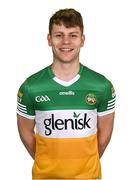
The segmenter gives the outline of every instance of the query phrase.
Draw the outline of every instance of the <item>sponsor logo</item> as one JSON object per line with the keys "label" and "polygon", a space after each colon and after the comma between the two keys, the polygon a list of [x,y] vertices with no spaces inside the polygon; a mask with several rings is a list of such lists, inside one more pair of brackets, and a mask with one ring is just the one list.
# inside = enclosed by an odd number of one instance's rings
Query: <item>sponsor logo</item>
{"label": "sponsor logo", "polygon": [[78,118],[80,116],[80,112],[79,114],[76,114],[75,111],[73,117],[76,118]]}
{"label": "sponsor logo", "polygon": [[86,97],[85,99],[86,101],[89,105],[93,105],[96,104],[96,98],[95,94],[91,93],[89,93]]}
{"label": "sponsor logo", "polygon": [[41,94],[41,96],[37,96],[35,97],[35,101],[38,102],[50,101],[50,98],[46,95],[42,96]]}
{"label": "sponsor logo", "polygon": [[23,100],[19,97],[17,97],[17,101],[20,102]]}
{"label": "sponsor logo", "polygon": [[116,95],[114,87],[111,88],[112,93],[112,97],[113,99]]}
{"label": "sponsor logo", "polygon": [[23,93],[19,91],[18,92],[18,97],[20,97],[20,99],[23,95]]}
{"label": "sponsor logo", "polygon": [[18,92],[17,97],[17,101],[20,102],[22,101],[23,93],[19,91]]}
{"label": "sponsor logo", "polygon": [[86,130],[91,128],[90,124],[91,118],[89,118],[87,113],[83,113],[85,114],[81,117],[80,118],[80,113],[78,114],[77,115],[74,111],[73,116],[73,117],[62,119],[58,118],[60,119],[55,119],[55,114],[50,114],[50,118],[47,118],[43,120],[43,122],[45,129],[45,135],[48,136],[52,134],[52,130],[67,130],[71,128],[73,130],[79,130],[86,129]]}
{"label": "sponsor logo", "polygon": [[59,92],[59,95],[75,95],[75,92],[71,91],[66,91],[68,92]]}

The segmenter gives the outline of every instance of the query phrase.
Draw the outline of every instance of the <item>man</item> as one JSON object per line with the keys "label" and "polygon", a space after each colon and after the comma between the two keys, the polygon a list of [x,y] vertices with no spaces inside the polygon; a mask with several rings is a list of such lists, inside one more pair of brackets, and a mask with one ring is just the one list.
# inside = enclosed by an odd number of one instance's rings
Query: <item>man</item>
{"label": "man", "polygon": [[[85,37],[83,33],[83,21],[80,13],[73,9],[63,9],[58,11],[51,17],[49,25],[48,44],[52,47],[53,57],[53,63],[49,66],[29,77],[21,86],[18,93],[18,107],[17,111],[18,123],[18,127],[21,139],[27,150],[34,160],[32,175],[32,179],[101,179],[101,174],[100,159],[111,138],[113,126],[114,116],[115,94],[114,89],[110,81],[100,74],[91,70],[80,63],[79,59],[80,49],[84,45]],[[36,125],[36,133],[34,129]]]}

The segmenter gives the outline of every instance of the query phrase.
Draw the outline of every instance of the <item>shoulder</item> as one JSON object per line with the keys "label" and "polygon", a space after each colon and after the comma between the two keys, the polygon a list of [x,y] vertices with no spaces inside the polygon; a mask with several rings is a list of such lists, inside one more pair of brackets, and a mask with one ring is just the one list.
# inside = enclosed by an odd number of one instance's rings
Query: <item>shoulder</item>
{"label": "shoulder", "polygon": [[26,79],[28,83],[32,83],[36,81],[37,81],[45,76],[48,71],[48,66],[44,68],[45,69],[40,70],[37,72],[33,74]]}
{"label": "shoulder", "polygon": [[21,88],[24,89],[28,90],[32,89],[36,89],[39,85],[40,83],[41,85],[43,81],[44,84],[44,81],[48,81],[47,77],[48,78],[49,78],[48,73],[48,66],[44,68],[45,69],[40,70],[37,72],[33,74],[26,78],[24,82],[22,83]]}
{"label": "shoulder", "polygon": [[83,71],[84,75],[88,76],[87,77],[95,79],[96,77],[96,80],[104,81],[106,79],[104,75],[99,73],[100,72],[97,72],[83,65],[84,69],[83,67]]}
{"label": "shoulder", "polygon": [[109,87],[112,86],[112,85],[109,79],[107,79],[104,75],[89,68],[85,66],[84,65],[83,72],[83,76],[84,80],[85,80],[91,84],[91,85],[103,90],[104,90]]}

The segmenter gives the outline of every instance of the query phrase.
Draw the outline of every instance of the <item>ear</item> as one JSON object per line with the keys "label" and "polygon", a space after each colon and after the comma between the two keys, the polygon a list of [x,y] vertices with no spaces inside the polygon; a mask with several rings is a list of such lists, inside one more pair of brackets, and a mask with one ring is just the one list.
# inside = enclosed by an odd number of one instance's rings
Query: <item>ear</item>
{"label": "ear", "polygon": [[85,39],[85,35],[83,34],[81,38],[81,47],[85,46],[84,45]]}
{"label": "ear", "polygon": [[51,35],[49,34],[47,35],[48,45],[51,46],[52,46],[52,44]]}

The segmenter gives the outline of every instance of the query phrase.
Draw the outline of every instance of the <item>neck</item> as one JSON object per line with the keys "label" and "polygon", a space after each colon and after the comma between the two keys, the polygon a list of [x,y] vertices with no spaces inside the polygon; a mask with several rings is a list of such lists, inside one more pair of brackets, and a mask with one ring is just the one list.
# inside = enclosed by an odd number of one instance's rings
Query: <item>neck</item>
{"label": "neck", "polygon": [[68,81],[74,78],[78,73],[80,68],[80,64],[79,61],[75,61],[77,62],[69,63],[63,63],[53,62],[52,67],[53,72],[57,78],[62,79],[60,80]]}

